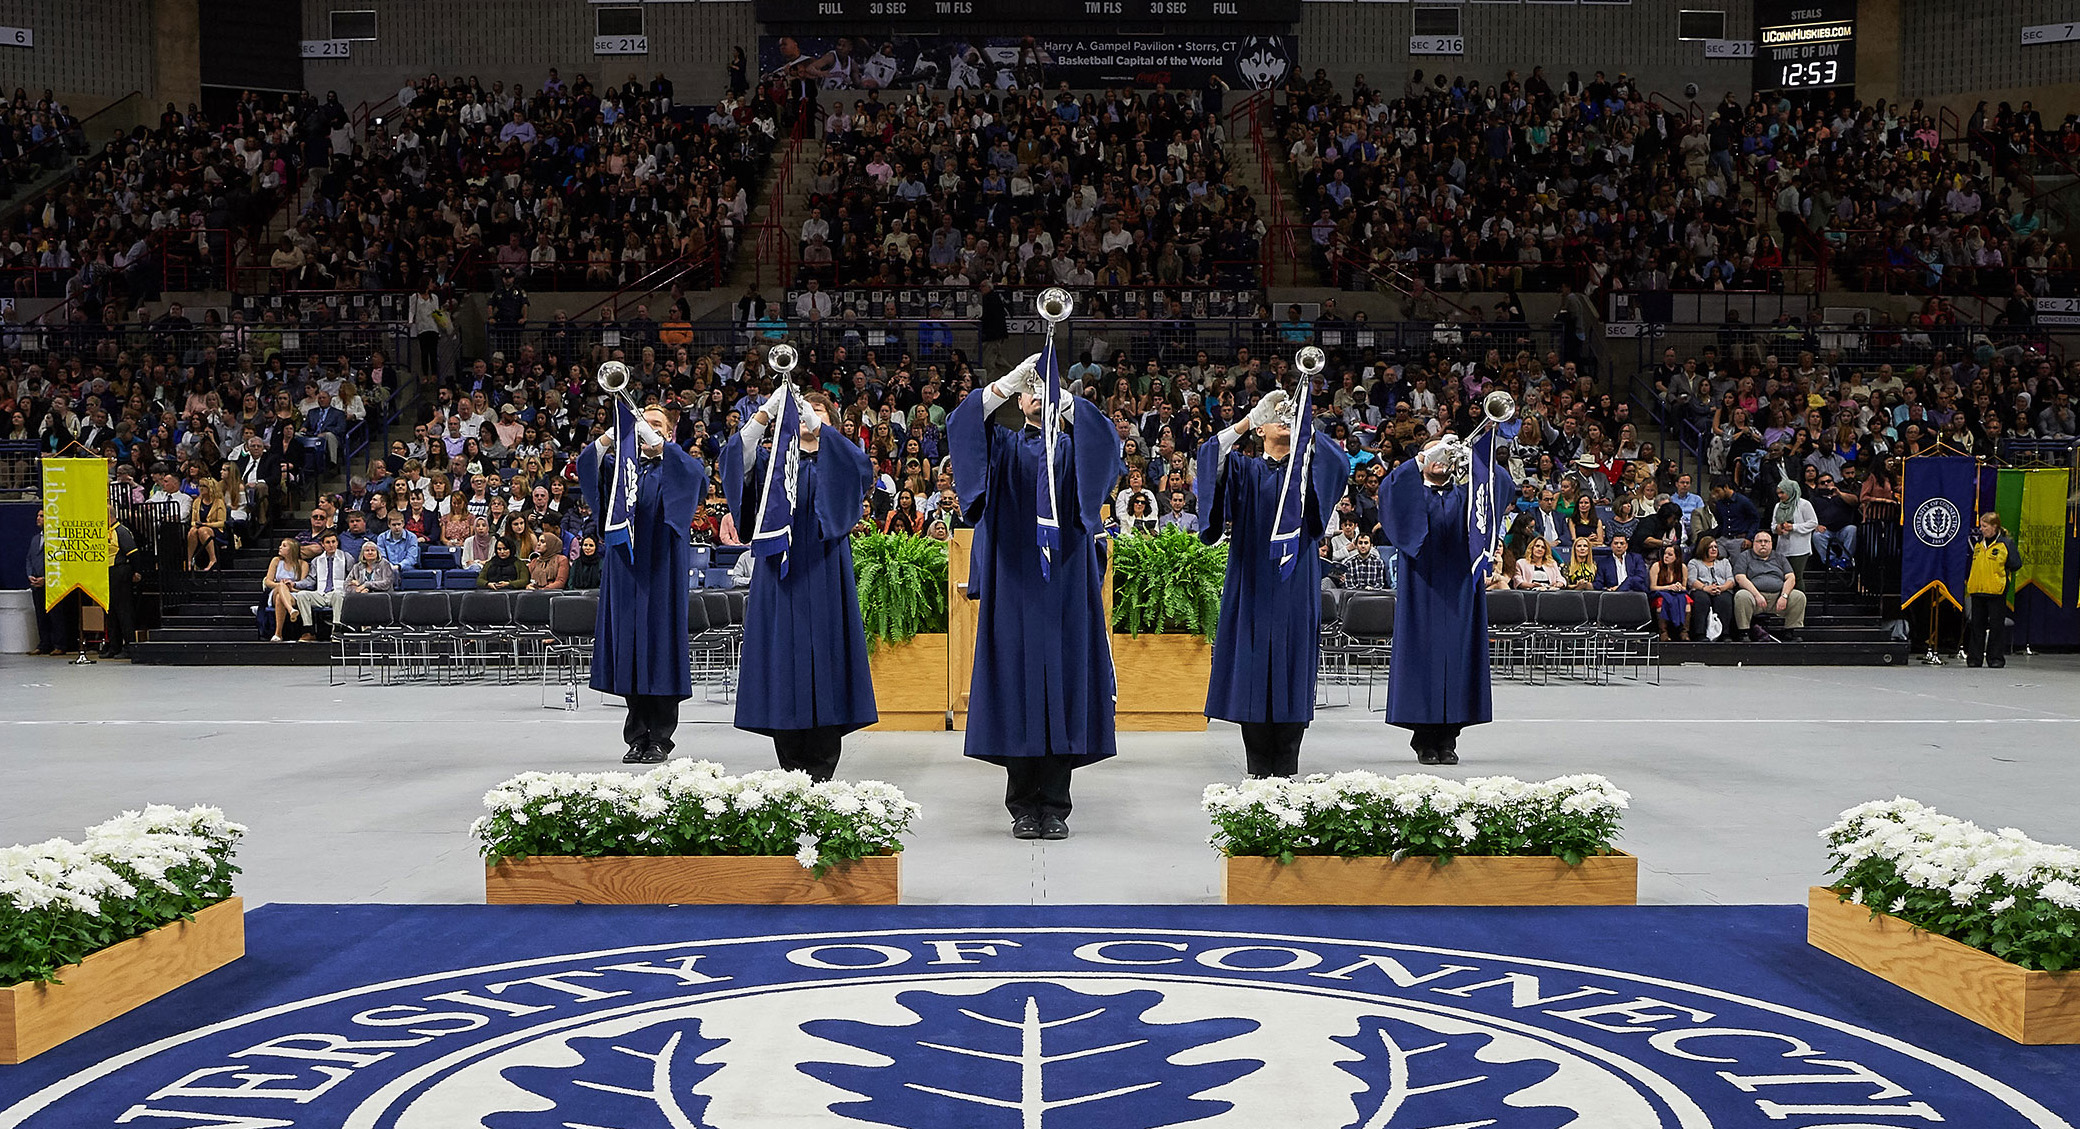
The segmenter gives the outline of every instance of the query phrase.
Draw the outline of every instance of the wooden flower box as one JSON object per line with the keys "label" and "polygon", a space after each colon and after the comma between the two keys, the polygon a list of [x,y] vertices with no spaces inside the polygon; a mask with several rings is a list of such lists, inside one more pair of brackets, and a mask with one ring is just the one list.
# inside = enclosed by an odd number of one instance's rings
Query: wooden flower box
{"label": "wooden flower box", "polygon": [[60,983],[21,983],[0,989],[0,1064],[18,1064],[244,956],[243,900],[235,896],[198,911],[191,922],[177,921],[94,953],[56,973]]}
{"label": "wooden flower box", "polygon": [[947,726],[949,704],[949,637],[945,634],[922,634],[901,645],[880,644],[870,651],[870,671],[880,720],[868,729],[883,731],[944,731]]}
{"label": "wooden flower box", "polygon": [[1815,887],[1808,892],[1808,944],[2022,1044],[2080,1044],[2080,972],[2057,973],[2025,969],[2000,958],[1863,905],[1847,902],[1834,889]]}
{"label": "wooden flower box", "polygon": [[1222,857],[1224,901],[1230,904],[1323,905],[1548,906],[1632,905],[1637,903],[1638,859],[1621,852],[1584,858],[1576,867],[1552,856],[1460,856],[1441,866],[1435,858],[1344,858],[1333,856],[1296,856],[1289,864],[1263,856]]}
{"label": "wooden flower box", "polygon": [[1116,633],[1111,636],[1112,652],[1118,684],[1115,727],[1119,731],[1203,731],[1208,727],[1204,711],[1211,672],[1212,644],[1199,636],[1174,634],[1145,634],[1138,636]]}
{"label": "wooden flower box", "polygon": [[536,856],[521,860],[502,860],[486,869],[487,904],[829,904],[894,905],[900,897],[900,853],[869,857],[833,867],[819,877],[791,856]]}

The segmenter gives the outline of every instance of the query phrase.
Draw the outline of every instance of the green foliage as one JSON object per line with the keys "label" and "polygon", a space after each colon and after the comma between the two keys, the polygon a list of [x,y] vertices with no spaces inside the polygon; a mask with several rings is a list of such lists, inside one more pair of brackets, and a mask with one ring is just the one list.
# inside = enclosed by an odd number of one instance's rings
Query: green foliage
{"label": "green foliage", "polygon": [[948,630],[948,543],[917,535],[871,532],[854,535],[852,545],[859,601],[869,649],[884,643],[901,645],[919,634],[939,634]]}
{"label": "green foliage", "polygon": [[1193,634],[1211,641],[1215,635],[1228,552],[1226,544],[1206,545],[1194,534],[1173,527],[1157,534],[1132,533],[1115,539],[1112,544],[1114,582],[1112,626],[1130,635],[1153,634]]}
{"label": "green foliage", "polygon": [[1824,832],[1838,896],[1993,955],[2025,969],[2058,972],[2080,970],[2080,849],[2035,842],[2016,829],[1987,830],[1904,797],[1859,805]]}
{"label": "green foliage", "polygon": [[874,781],[812,783],[805,773],[767,770],[730,778],[711,762],[675,759],[648,773],[524,773],[501,784],[485,795],[487,811],[470,829],[487,861],[520,860],[534,856],[794,856],[804,865],[818,870],[871,855],[897,853],[920,808],[890,784]]}
{"label": "green foliage", "polygon": [[1285,864],[1297,856],[1435,858],[1441,866],[1457,856],[1553,856],[1573,867],[1589,856],[1611,853],[1629,797],[1598,775],[1576,775],[1538,783],[1497,776],[1456,781],[1423,774],[1383,777],[1361,771],[1288,780],[1257,780],[1238,785],[1215,784],[1206,789],[1202,803],[1215,827],[1211,843],[1225,855],[1275,857]]}
{"label": "green foliage", "polygon": [[142,813],[132,812],[91,829],[83,844],[54,840],[32,846],[0,848],[0,987],[25,982],[63,982],[58,974],[91,954],[176,921],[192,920],[195,913],[232,895],[232,879],[240,871],[232,862],[235,845],[245,828],[225,821],[215,809],[198,808],[181,811],[156,805]]}

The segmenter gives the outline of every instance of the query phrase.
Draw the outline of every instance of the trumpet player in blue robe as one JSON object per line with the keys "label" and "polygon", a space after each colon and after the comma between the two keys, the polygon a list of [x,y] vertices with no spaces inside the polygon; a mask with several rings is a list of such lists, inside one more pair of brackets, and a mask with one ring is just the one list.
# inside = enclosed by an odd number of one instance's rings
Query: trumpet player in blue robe
{"label": "trumpet player in blue robe", "polygon": [[786,376],[794,366],[794,347],[782,343],[773,350],[775,368],[783,374],[776,389],[722,450],[722,486],[733,513],[742,514],[755,561],[746,608],[735,726],[773,738],[780,768],[804,771],[817,781],[830,780],[837,771],[844,735],[878,720],[858,598],[850,537],[875,476],[867,454],[831,425],[836,412],[824,392],[801,394]]}
{"label": "trumpet player in blue robe", "polygon": [[[1465,727],[1492,721],[1485,579],[1492,562],[1495,537],[1516,490],[1511,475],[1492,458],[1493,431],[1484,426],[1471,445],[1449,435],[1435,439],[1388,474],[1379,491],[1379,524],[1400,555],[1386,722],[1411,731],[1411,747],[1422,765],[1457,765],[1457,740]],[[1505,393],[1491,394],[1487,411],[1491,422],[1514,410]]]}
{"label": "trumpet player in blue robe", "polygon": [[600,385],[616,397],[616,427],[581,452],[575,461],[583,495],[600,519],[606,550],[597,610],[590,684],[595,690],[623,696],[627,703],[624,764],[663,763],[673,749],[681,702],[692,694],[687,638],[690,528],[693,512],[706,491],[707,473],[702,462],[664,436],[670,429],[665,411],[653,405],[636,414],[627,391],[631,376],[623,363],[609,360],[598,372]]}
{"label": "trumpet player in blue robe", "polygon": [[[1268,392],[1245,417],[1200,445],[1197,479],[1202,498],[1199,537],[1210,544],[1226,533],[1230,546],[1213,653],[1205,715],[1239,724],[1244,744],[1246,771],[1252,778],[1296,776],[1301,744],[1313,716],[1319,663],[1322,563],[1317,547],[1349,479],[1349,461],[1333,440],[1313,427],[1311,381],[1326,362],[1321,350],[1309,345],[1299,353],[1298,399],[1281,389]],[[1243,454],[1236,445],[1253,433],[1261,440],[1261,454]]]}
{"label": "trumpet player in blue robe", "polygon": [[[975,526],[968,594],[980,601],[964,754],[1006,768],[1006,802],[1014,838],[1056,840],[1068,837],[1072,770],[1113,756],[1116,684],[1101,590],[1103,568],[1096,539],[1104,532],[1100,508],[1125,468],[1115,426],[1096,405],[1063,389],[1050,335],[1048,346],[993,383],[974,390],[948,418],[948,438],[962,514]],[[1063,318],[1070,296],[1052,289],[1042,295],[1044,317],[1052,294]]]}

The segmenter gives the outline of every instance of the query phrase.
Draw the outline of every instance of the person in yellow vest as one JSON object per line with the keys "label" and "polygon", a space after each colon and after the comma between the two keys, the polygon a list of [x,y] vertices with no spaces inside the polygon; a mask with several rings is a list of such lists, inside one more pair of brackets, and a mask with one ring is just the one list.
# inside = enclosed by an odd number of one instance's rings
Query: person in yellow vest
{"label": "person in yellow vest", "polygon": [[1968,604],[1965,649],[1968,667],[2004,668],[2008,641],[2006,596],[2013,576],[2022,564],[2013,539],[2005,534],[2000,517],[1995,512],[1980,514],[1977,530],[1971,545],[1971,564],[1966,584]]}

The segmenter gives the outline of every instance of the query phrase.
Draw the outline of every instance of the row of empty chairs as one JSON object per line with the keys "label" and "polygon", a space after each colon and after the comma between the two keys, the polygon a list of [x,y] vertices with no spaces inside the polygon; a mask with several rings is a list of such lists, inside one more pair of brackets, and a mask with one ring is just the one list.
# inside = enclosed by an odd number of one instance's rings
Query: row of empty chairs
{"label": "row of empty chairs", "polygon": [[[575,704],[575,689],[588,679],[598,600],[597,592],[433,590],[345,594],[334,625],[333,682],[344,681],[350,668],[356,681],[515,681],[538,673],[548,703],[552,670],[566,691],[560,704]],[[733,693],[745,604],[744,591],[704,590],[688,602],[687,638],[695,679],[707,686],[709,695]]]}
{"label": "row of empty chairs", "polygon": [[[1621,671],[1629,678],[1660,680],[1660,661],[1650,599],[1646,593],[1566,590],[1486,592],[1488,639],[1493,674],[1539,684],[1556,677],[1602,684]],[[1393,593],[1324,589],[1321,602],[1322,634],[1321,684],[1350,686],[1363,677],[1371,704],[1373,686],[1391,664],[1397,600]]]}

